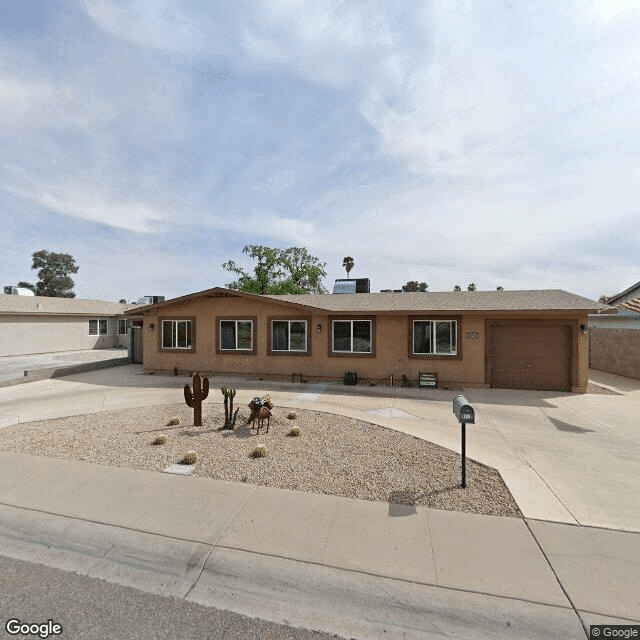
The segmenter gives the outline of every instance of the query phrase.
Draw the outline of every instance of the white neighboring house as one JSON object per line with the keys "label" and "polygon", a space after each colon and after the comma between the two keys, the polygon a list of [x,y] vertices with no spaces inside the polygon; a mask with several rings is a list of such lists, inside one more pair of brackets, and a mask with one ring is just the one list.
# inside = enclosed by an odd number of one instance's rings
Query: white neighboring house
{"label": "white neighboring house", "polygon": [[124,312],[137,305],[117,303],[105,301],[8,294],[0,294],[0,356],[19,355],[65,351],[121,347],[128,347],[130,343],[130,320],[125,319]]}

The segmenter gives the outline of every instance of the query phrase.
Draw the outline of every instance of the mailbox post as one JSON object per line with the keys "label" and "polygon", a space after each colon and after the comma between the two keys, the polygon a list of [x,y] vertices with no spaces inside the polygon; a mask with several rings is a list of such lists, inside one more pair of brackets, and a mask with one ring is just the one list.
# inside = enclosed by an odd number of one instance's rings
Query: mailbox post
{"label": "mailbox post", "polygon": [[458,395],[453,400],[453,411],[461,426],[461,447],[462,475],[461,484],[463,488],[466,488],[466,424],[475,424],[475,411],[466,397],[462,395]]}

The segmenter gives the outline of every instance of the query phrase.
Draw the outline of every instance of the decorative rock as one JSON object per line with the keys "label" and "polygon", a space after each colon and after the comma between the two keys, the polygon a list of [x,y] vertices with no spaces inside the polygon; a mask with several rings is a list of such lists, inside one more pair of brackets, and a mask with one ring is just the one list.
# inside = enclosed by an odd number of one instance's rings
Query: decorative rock
{"label": "decorative rock", "polygon": [[296,437],[300,435],[300,428],[298,427],[292,427],[289,433],[290,436]]}
{"label": "decorative rock", "polygon": [[298,419],[297,418],[298,416],[296,411],[292,411],[288,413],[287,418],[287,419],[292,420]]}
{"label": "decorative rock", "polygon": [[173,417],[169,420],[168,425],[169,426],[180,425],[180,419],[177,417]]}
{"label": "decorative rock", "polygon": [[191,450],[186,453],[183,459],[183,464],[186,464],[191,465],[196,463],[197,459],[197,454],[195,451]]}
{"label": "decorative rock", "polygon": [[258,444],[255,448],[253,454],[253,456],[257,458],[260,457],[265,457],[267,452],[266,450],[266,446],[261,444]]}
{"label": "decorative rock", "polygon": [[163,434],[161,434],[157,436],[153,442],[154,445],[161,445],[166,443],[167,441],[167,437]]}

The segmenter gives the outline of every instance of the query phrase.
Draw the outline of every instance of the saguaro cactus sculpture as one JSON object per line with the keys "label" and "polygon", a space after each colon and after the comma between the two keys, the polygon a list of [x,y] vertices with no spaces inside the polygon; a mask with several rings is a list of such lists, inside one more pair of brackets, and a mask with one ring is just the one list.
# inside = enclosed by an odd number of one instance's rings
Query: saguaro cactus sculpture
{"label": "saguaro cactus sculpture", "polygon": [[209,381],[207,377],[202,377],[196,372],[193,377],[193,393],[189,385],[184,385],[184,395],[186,404],[190,407],[194,409],[194,426],[202,426],[202,401],[207,398],[209,391]]}
{"label": "saguaro cactus sculpture", "polygon": [[223,428],[225,429],[234,430],[236,419],[239,408],[236,409],[235,414],[233,411],[233,399],[236,394],[236,390],[222,386],[221,391],[224,397],[225,415],[225,423]]}

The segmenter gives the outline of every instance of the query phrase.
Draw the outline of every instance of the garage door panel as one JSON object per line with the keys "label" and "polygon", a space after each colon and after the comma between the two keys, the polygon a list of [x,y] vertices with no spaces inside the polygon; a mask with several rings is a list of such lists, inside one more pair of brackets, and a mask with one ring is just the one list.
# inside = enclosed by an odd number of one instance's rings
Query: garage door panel
{"label": "garage door panel", "polygon": [[492,327],[491,365],[492,377],[491,383],[493,387],[542,390],[569,390],[571,385],[571,329],[567,326],[520,326],[498,325]]}

